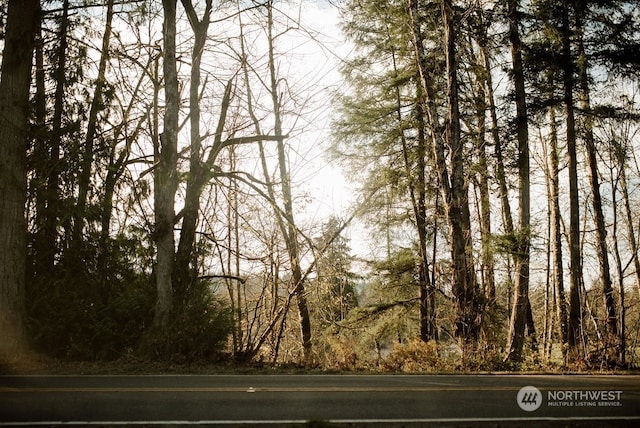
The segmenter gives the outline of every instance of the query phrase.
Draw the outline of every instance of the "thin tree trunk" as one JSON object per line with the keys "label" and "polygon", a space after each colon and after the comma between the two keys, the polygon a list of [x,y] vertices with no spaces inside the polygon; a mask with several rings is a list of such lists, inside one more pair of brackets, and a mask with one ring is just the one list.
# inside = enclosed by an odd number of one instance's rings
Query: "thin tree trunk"
{"label": "thin tree trunk", "polygon": [[[617,359],[620,366],[624,367],[626,362],[626,348],[625,325],[625,311],[626,309],[624,305],[625,297],[624,282],[625,274],[621,255],[618,240],[614,238],[613,245],[618,281],[618,287],[620,295],[620,321],[619,325],[620,333]],[[619,222],[618,217],[618,186],[622,182],[621,178],[624,169],[619,168],[617,176],[614,175],[614,170],[618,159],[611,159],[611,165],[609,169],[612,186],[612,193],[613,217],[612,232],[614,236],[618,236],[618,226]],[[615,158],[615,153],[612,157]]]}
{"label": "thin tree trunk", "polygon": [[[400,136],[402,144],[405,169],[418,239],[418,279],[420,310],[420,337],[422,341],[427,342],[436,338],[435,311],[433,295],[434,291],[429,278],[429,256],[427,252],[426,188],[426,155],[427,151],[424,96],[422,86],[417,84],[416,93],[416,107],[415,112],[417,127],[417,135],[415,147],[410,147],[403,131]],[[399,86],[395,85],[396,112],[399,128],[403,123],[401,94]],[[397,77],[397,67],[395,50],[392,54],[394,71]],[[415,158],[415,164],[410,160]]]}
{"label": "thin tree trunk", "polygon": [[[125,171],[125,167],[131,151],[131,146],[137,139],[144,125],[150,119],[152,123],[152,136],[154,151],[157,144],[157,130],[155,120],[156,116],[150,118],[148,114],[141,117],[135,129],[131,132],[124,132],[137,96],[142,85],[148,77],[144,75],[139,79],[132,95],[131,101],[124,112],[122,122],[114,134],[110,149],[109,162],[104,183],[104,189],[101,204],[101,224],[98,248],[98,271],[101,277],[101,283],[100,287],[103,291],[108,289],[110,272],[108,264],[109,258],[109,242],[111,223],[113,215],[113,201],[117,184]],[[147,69],[152,71],[153,79],[158,80],[158,57],[148,59]],[[125,147],[117,154],[117,148],[122,134],[126,134],[125,140]],[[153,100],[156,109],[159,89],[154,81]]]}
{"label": "thin tree trunk", "polygon": [[59,32],[60,43],[58,47],[55,69],[53,76],[56,86],[55,92],[49,149],[46,194],[46,214],[43,235],[43,247],[45,251],[41,260],[40,271],[45,274],[53,271],[58,250],[58,228],[61,215],[60,186],[60,165],[63,125],[64,101],[66,86],[66,78],[65,74],[67,57],[69,14],[69,1],[65,0],[63,4]]}
{"label": "thin tree trunk", "polygon": [[618,148],[617,150],[618,164],[621,176],[620,177],[625,209],[625,220],[631,253],[633,260],[636,278],[636,286],[640,296],[640,257],[638,257],[638,252],[639,250],[636,238],[634,224],[634,214],[632,210],[626,175],[626,155],[623,148]]}
{"label": "thin tree trunk", "polygon": [[112,21],[114,13],[114,0],[108,0],[107,7],[105,26],[102,42],[102,46],[94,92],[90,107],[87,125],[87,130],[83,146],[84,152],[82,158],[82,165],[78,180],[78,196],[76,206],[74,211],[73,238],[74,245],[80,245],[82,239],[82,235],[86,213],[86,207],[89,190],[94,156],[96,135],[98,126],[98,113],[103,107],[103,91],[106,81],[106,70],[109,59],[109,49],[112,27]]}
{"label": "thin tree trunk", "polygon": [[34,50],[34,41],[40,17],[40,6],[38,0],[10,0],[8,4],[6,28],[0,78],[0,196],[0,245],[2,249],[0,253],[0,338],[0,359],[19,357],[26,347],[25,322],[24,318],[25,304],[26,235],[25,205],[27,196],[26,183],[26,159],[28,136],[29,92],[31,80],[32,59]]}
{"label": "thin tree trunk", "polygon": [[[596,226],[597,255],[600,269],[600,279],[602,287],[606,314],[605,323],[606,330],[605,337],[605,346],[619,346],[618,323],[608,256],[607,235],[601,197],[597,159],[597,152],[593,132],[593,120],[590,102],[590,89],[587,58],[584,46],[582,18],[586,7],[583,1],[578,1],[576,13],[577,46],[578,60],[578,69],[581,94],[580,106],[584,116],[584,136],[587,154],[587,160],[592,196],[592,201]],[[615,359],[617,354],[614,349],[610,356]]]}
{"label": "thin tree trunk", "polygon": [[517,273],[512,313],[510,323],[506,360],[514,362],[521,362],[525,329],[527,322],[527,311],[531,311],[528,294],[529,288],[530,229],[530,194],[528,129],[525,87],[522,59],[522,49],[519,32],[518,0],[510,0],[508,4],[509,28],[509,36],[511,44],[516,105],[516,121],[518,145],[519,201],[519,229],[515,256]]}
{"label": "thin tree trunk", "polygon": [[[509,236],[513,235],[514,229],[512,214],[509,198],[509,194],[505,171],[504,160],[502,145],[502,138],[500,137],[497,110],[494,93],[490,59],[486,38],[485,29],[480,39],[482,42],[480,46],[484,69],[486,70],[485,81],[489,111],[491,120],[491,134],[494,145],[495,161],[495,176],[499,189],[498,193],[501,205],[502,219],[505,234]],[[495,287],[486,291],[487,304],[491,306],[495,303]],[[509,285],[508,292],[511,293],[511,287],[512,277],[510,255],[508,255],[507,266],[507,280]]]}
{"label": "thin tree trunk", "polygon": [[287,229],[284,238],[291,265],[293,289],[296,297],[302,338],[303,358],[306,363],[311,361],[312,342],[310,318],[301,266],[296,224],[294,219],[291,186],[291,180],[288,172],[282,127],[279,95],[275,61],[273,26],[273,2],[269,0],[267,4],[268,18],[268,30],[270,86],[274,117],[274,134],[278,137],[277,144],[278,159],[285,217]]}
{"label": "thin tree trunk", "polygon": [[551,205],[551,218],[553,234],[553,267],[557,316],[559,324],[561,344],[564,363],[567,361],[568,331],[568,315],[564,284],[564,277],[561,223],[561,215],[559,201],[559,164],[557,130],[555,108],[551,107],[549,111],[550,135],[550,161],[551,175],[550,179],[551,185],[550,193]]}
{"label": "thin tree trunk", "polygon": [[568,344],[571,359],[576,359],[580,357],[582,342],[583,329],[581,293],[582,287],[582,269],[580,227],[579,195],[577,168],[576,131],[574,107],[574,79],[573,74],[574,70],[571,45],[570,1],[564,0],[562,7],[562,47],[563,69],[563,100],[565,109],[569,183],[570,219],[569,241],[570,259],[570,301],[568,329]]}
{"label": "thin tree trunk", "polygon": [[[275,363],[278,357],[280,342],[291,299],[291,293],[285,305],[278,308],[280,298],[279,295],[279,280],[280,276],[279,263],[279,258],[271,249],[269,257],[272,281],[271,294],[271,302],[270,309],[267,315],[269,322],[267,327],[259,339],[257,345],[247,351],[246,357],[253,357],[258,350],[259,344],[265,341],[268,336],[272,336],[273,345],[272,348],[272,358]],[[260,157],[261,166],[268,197],[270,201],[279,230],[283,237],[287,235],[287,228],[282,213],[277,203],[274,185],[268,168],[266,155],[263,142],[258,140],[258,146]],[[262,134],[260,122],[255,113],[253,105],[253,95],[251,89],[243,29],[243,25],[240,21],[240,38],[243,72],[247,94],[247,109],[253,123],[256,134],[260,135]],[[283,318],[279,330],[275,333],[275,328],[281,314]],[[270,243],[272,250],[275,243]]]}
{"label": "thin tree trunk", "polygon": [[[482,13],[478,13],[479,22],[478,29],[475,35],[475,40],[479,48],[478,56],[474,58],[476,82],[475,106],[477,133],[476,141],[477,159],[477,184],[480,194],[480,215],[482,259],[482,284],[487,310],[492,312],[495,301],[495,264],[492,241],[492,224],[490,190],[489,157],[487,151],[488,142],[486,138],[487,126],[488,94],[488,90],[491,72],[489,65],[487,49],[487,28]],[[485,322],[482,326],[487,326]],[[485,330],[485,334],[490,333]]]}

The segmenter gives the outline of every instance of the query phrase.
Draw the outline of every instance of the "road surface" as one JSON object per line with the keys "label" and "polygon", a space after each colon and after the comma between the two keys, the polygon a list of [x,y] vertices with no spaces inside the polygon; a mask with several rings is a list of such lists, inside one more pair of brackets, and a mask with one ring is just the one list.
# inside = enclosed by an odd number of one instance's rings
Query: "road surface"
{"label": "road surface", "polygon": [[573,424],[581,422],[617,424],[621,426],[640,426],[640,376],[591,376],[447,375],[429,376],[407,375],[246,375],[170,376],[0,376],[0,426],[55,425],[66,423],[89,425],[173,425],[190,424],[232,426],[269,424],[273,426],[304,423],[308,421],[325,421],[338,424],[369,425],[399,424],[404,425],[442,423],[472,426],[476,423],[519,424],[526,421],[536,421],[540,424],[562,421]]}

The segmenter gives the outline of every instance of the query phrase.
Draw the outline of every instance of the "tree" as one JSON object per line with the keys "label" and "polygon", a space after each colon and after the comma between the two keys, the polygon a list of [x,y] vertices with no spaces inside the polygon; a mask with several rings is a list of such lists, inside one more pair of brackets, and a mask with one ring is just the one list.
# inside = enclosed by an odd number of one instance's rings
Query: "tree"
{"label": "tree", "polygon": [[578,162],[576,142],[577,141],[576,130],[574,98],[574,58],[572,52],[572,32],[570,6],[570,2],[564,0],[561,5],[561,29],[562,51],[563,101],[565,112],[567,148],[568,158],[570,213],[569,242],[570,268],[570,287],[568,333],[568,344],[571,358],[578,358],[581,350],[585,351],[583,345],[582,302],[581,296],[583,287],[580,226],[580,216],[578,174],[577,170]]}
{"label": "tree", "polygon": [[519,230],[516,242],[515,252],[517,275],[509,332],[506,360],[521,361],[525,329],[527,322],[527,313],[531,311],[529,299],[530,227],[530,200],[529,141],[527,115],[527,107],[519,24],[520,25],[518,0],[511,0],[507,3],[509,23],[509,37],[511,46],[516,109],[516,121],[518,145],[519,207]]}
{"label": "tree", "polygon": [[597,255],[600,271],[600,279],[603,291],[605,308],[605,349],[612,347],[613,351],[605,352],[611,355],[613,359],[617,358],[616,345],[618,338],[618,323],[616,312],[609,261],[609,253],[607,243],[607,234],[603,210],[603,205],[600,184],[597,155],[593,130],[593,120],[591,108],[591,94],[589,79],[589,61],[585,50],[584,23],[587,1],[581,0],[576,3],[575,19],[578,62],[577,71],[580,90],[580,109],[583,114],[583,124],[584,130],[583,137],[586,149],[586,156],[589,173],[589,178],[592,196],[592,204],[596,229]]}
{"label": "tree", "polygon": [[4,51],[2,57],[0,84],[0,192],[3,196],[0,200],[0,240],[3,250],[0,259],[0,333],[3,338],[0,344],[0,358],[17,354],[26,346],[24,315],[25,303],[24,299],[26,252],[26,225],[24,212],[26,199],[26,161],[28,130],[28,106],[34,42],[40,16],[40,5],[38,0],[10,0],[8,4]]}
{"label": "tree", "polygon": [[302,272],[297,228],[294,217],[291,183],[291,178],[289,174],[284,144],[285,137],[282,127],[282,123],[280,93],[276,68],[274,43],[276,39],[273,30],[274,25],[273,14],[273,1],[267,1],[267,22],[269,69],[269,84],[268,88],[272,102],[274,121],[274,133],[277,138],[277,154],[283,203],[283,211],[284,223],[282,223],[282,232],[289,257],[292,273],[291,285],[297,300],[298,312],[299,316],[303,350],[303,357],[305,362],[310,362],[312,349],[310,316],[305,289],[305,279]]}
{"label": "tree", "polygon": [[[182,211],[182,221],[173,277],[175,290],[180,306],[188,292],[189,288],[196,280],[193,276],[190,267],[193,257],[197,223],[200,209],[200,197],[203,187],[207,180],[207,169],[212,167],[212,162],[205,164],[202,159],[202,145],[203,137],[200,130],[201,115],[200,110],[201,74],[201,64],[209,27],[212,4],[212,0],[207,0],[202,18],[199,18],[190,0],[182,0],[183,7],[186,11],[194,36],[191,58],[191,70],[189,84],[189,118],[190,130],[189,173],[185,193],[185,205]],[[219,131],[223,128],[229,103],[230,91],[226,90],[218,126]],[[217,141],[222,140],[221,131],[216,134]]]}
{"label": "tree", "polygon": [[163,30],[163,72],[165,88],[165,98],[166,108],[164,114],[164,128],[160,138],[160,146],[155,149],[154,157],[157,165],[154,171],[154,210],[156,219],[154,231],[157,255],[155,270],[157,297],[154,319],[154,326],[159,334],[166,334],[170,326],[172,311],[174,306],[173,289],[173,279],[175,259],[174,238],[174,231],[175,213],[174,200],[178,185],[177,168],[177,155],[178,119],[180,103],[177,69],[176,42],[176,0],[163,0],[164,19]]}
{"label": "tree", "polygon": [[74,217],[73,241],[76,246],[81,239],[86,215],[86,208],[94,160],[95,145],[98,129],[98,115],[100,111],[104,109],[104,94],[106,87],[106,72],[107,66],[110,56],[109,49],[111,36],[114,11],[114,0],[109,0],[107,6],[105,25],[98,69],[93,96],[91,101],[87,126],[83,147],[84,151],[82,158],[81,165],[82,165],[78,180],[78,195]]}
{"label": "tree", "polygon": [[[348,162],[356,177],[362,178],[363,194],[380,188],[375,197],[370,199],[364,217],[386,237],[386,259],[390,259],[395,251],[393,245],[409,246],[415,251],[416,275],[414,284],[418,297],[420,340],[427,341],[438,338],[436,296],[434,267],[439,230],[439,199],[436,174],[432,171],[433,157],[430,147],[432,125],[428,120],[423,86],[418,83],[417,52],[412,33],[408,34],[404,28],[415,28],[420,39],[439,24],[432,14],[434,7],[418,8],[416,4],[406,9],[401,3],[387,2],[353,2],[348,5],[352,16],[345,23],[345,31],[363,52],[344,66],[344,75],[353,87],[353,94],[340,96],[341,119],[336,121],[334,128],[339,142],[335,147],[340,157]],[[438,52],[428,56],[434,68],[438,68],[444,59]],[[399,242],[393,235],[406,233],[412,236],[410,243]],[[385,221],[381,221],[380,211],[386,212]],[[372,69],[381,70],[375,74],[369,73]]]}
{"label": "tree", "polygon": [[[444,139],[443,143],[435,142],[434,147],[436,160],[450,232],[453,285],[453,293],[457,303],[456,326],[456,333],[463,345],[463,352],[472,352],[476,348],[479,337],[481,321],[481,305],[472,252],[471,225],[464,162],[464,150],[461,138],[458,87],[458,65],[456,35],[454,30],[455,12],[451,1],[445,0],[442,3],[442,16],[444,27],[444,42],[447,82],[446,92],[447,98],[447,113]],[[446,145],[449,159],[444,151]]]}
{"label": "tree", "polygon": [[322,234],[317,240],[314,246],[322,252],[314,255],[317,260],[317,280],[315,286],[315,302],[323,328],[329,327],[345,319],[350,311],[358,306],[358,298],[355,286],[357,275],[351,271],[351,261],[350,250],[347,239],[340,235],[342,227],[339,220],[332,216],[323,227]]}

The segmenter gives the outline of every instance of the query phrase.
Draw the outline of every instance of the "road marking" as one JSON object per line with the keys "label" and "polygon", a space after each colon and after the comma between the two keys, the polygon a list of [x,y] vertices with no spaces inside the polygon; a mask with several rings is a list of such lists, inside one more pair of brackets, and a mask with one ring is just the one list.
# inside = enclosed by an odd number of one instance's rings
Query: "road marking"
{"label": "road marking", "polygon": [[[292,386],[288,387],[249,387],[245,386],[231,387],[22,387],[0,386],[0,393],[195,393],[204,392],[208,393],[227,392],[242,392],[246,393],[265,392],[274,392],[278,393],[293,392],[424,392],[471,391],[475,392],[490,391],[519,391],[522,386],[497,386],[493,387],[463,386],[402,386],[380,387],[335,386],[301,387]],[[638,391],[638,387],[624,386],[618,386],[615,390],[630,391]],[[555,385],[553,389],[562,389]]]}

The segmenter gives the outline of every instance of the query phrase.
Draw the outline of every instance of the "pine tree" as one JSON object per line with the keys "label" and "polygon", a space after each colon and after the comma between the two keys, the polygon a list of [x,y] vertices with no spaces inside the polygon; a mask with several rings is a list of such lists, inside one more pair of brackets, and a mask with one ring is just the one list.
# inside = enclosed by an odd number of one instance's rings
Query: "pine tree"
{"label": "pine tree", "polygon": [[7,22],[0,80],[0,195],[0,240],[3,250],[0,259],[0,333],[3,338],[0,342],[0,359],[19,356],[26,346],[25,323],[24,317],[25,313],[26,233],[25,211],[26,195],[26,159],[28,135],[28,105],[34,43],[40,17],[40,5],[38,0],[12,0],[8,3]]}

